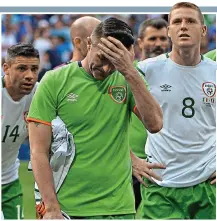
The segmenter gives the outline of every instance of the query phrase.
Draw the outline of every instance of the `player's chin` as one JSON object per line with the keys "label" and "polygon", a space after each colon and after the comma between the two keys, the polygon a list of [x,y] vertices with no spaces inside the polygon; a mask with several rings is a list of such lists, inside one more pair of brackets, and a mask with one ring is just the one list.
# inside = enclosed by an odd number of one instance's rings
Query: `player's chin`
{"label": "player's chin", "polygon": [[180,47],[187,48],[192,48],[193,44],[192,42],[188,41],[180,41],[179,44]]}
{"label": "player's chin", "polygon": [[27,95],[31,93],[33,88],[29,89],[31,88],[27,89],[23,89],[19,92],[22,93],[20,94]]}
{"label": "player's chin", "polygon": [[103,80],[108,76],[101,72],[96,71],[98,72],[94,72],[93,75],[93,77],[97,80]]}

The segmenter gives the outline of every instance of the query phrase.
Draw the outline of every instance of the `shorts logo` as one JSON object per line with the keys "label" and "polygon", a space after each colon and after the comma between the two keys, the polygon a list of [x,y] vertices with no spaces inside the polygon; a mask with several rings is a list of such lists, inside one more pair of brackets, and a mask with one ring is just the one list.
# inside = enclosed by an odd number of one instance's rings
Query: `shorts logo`
{"label": "shorts logo", "polygon": [[124,103],[126,99],[126,87],[124,86],[110,86],[108,92],[109,90],[109,94],[114,101],[118,103]]}
{"label": "shorts logo", "polygon": [[216,85],[214,83],[210,82],[206,82],[202,84],[202,88],[204,93],[205,93],[206,96],[210,97],[210,98],[215,96],[216,90]]}

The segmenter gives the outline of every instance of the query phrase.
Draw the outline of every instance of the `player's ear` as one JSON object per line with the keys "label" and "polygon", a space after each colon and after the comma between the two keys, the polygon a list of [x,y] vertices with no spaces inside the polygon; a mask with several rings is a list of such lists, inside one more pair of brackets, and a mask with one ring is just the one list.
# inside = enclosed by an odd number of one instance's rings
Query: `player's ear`
{"label": "player's ear", "polygon": [[80,48],[81,40],[79,37],[76,37],[74,40],[74,44],[76,48]]}
{"label": "player's ear", "polygon": [[143,48],[143,42],[141,38],[137,38],[137,42],[140,49],[142,50]]}
{"label": "player's ear", "polygon": [[202,27],[202,37],[205,37],[207,33],[207,27],[208,26],[204,25]]}
{"label": "player's ear", "polygon": [[92,41],[91,43],[91,38],[89,37],[87,37],[87,49],[90,50],[91,45]]}
{"label": "player's ear", "polygon": [[5,75],[8,75],[9,73],[9,68],[10,68],[9,64],[5,63],[3,65],[3,70]]}
{"label": "player's ear", "polygon": [[171,37],[170,34],[170,29],[168,25],[167,29],[168,37],[170,38]]}

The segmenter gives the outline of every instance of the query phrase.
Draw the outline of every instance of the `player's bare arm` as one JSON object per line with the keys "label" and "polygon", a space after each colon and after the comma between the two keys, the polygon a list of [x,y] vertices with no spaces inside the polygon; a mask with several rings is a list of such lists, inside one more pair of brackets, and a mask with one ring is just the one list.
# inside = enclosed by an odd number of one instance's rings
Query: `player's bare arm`
{"label": "player's bare arm", "polygon": [[130,86],[135,99],[136,105],[138,110],[135,114],[140,118],[147,129],[152,133],[156,133],[161,130],[163,124],[162,117],[163,119],[162,111],[159,105],[155,99],[146,88],[143,80],[140,76],[137,71],[133,66],[134,52],[133,46],[132,45],[129,51],[119,40],[109,36],[107,39],[101,37],[101,43],[98,44],[99,48],[101,49],[99,53],[101,53],[105,57],[114,65],[116,69],[124,75],[126,80]]}
{"label": "player's bare arm", "polygon": [[43,218],[46,219],[61,219],[63,218],[60,211],[60,207],[57,199],[53,180],[53,176],[49,161],[49,154],[51,142],[52,133],[51,126],[46,125],[38,122],[29,122],[29,135],[30,141],[31,159],[34,176],[40,191],[43,201],[45,205],[46,212]]}

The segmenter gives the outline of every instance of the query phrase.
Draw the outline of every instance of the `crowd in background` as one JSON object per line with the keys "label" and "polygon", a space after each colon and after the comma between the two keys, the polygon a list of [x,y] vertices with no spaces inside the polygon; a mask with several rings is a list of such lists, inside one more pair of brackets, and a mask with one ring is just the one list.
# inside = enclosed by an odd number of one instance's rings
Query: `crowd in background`
{"label": "crowd in background", "polygon": [[[57,14],[56,15],[50,14],[37,14],[33,15],[23,14],[22,15],[16,14],[2,15],[2,53],[2,64],[3,64],[6,53],[8,47],[19,42],[31,42],[39,51],[41,59],[41,65],[40,70],[43,72],[51,69],[71,59],[73,51],[73,46],[70,37],[70,27],[73,21],[80,17],[87,15],[85,14],[63,14],[65,15]],[[110,16],[116,17],[126,22],[130,26],[133,31],[135,38],[137,38],[138,29],[141,22],[147,19],[157,17],[163,17],[166,21],[169,16],[161,14],[100,14],[96,15],[91,15],[103,21]],[[216,48],[216,14],[205,14],[205,22],[208,27],[208,34],[201,44],[201,53],[206,53],[206,52]],[[135,57],[137,60],[140,56],[140,51],[135,43]]]}

